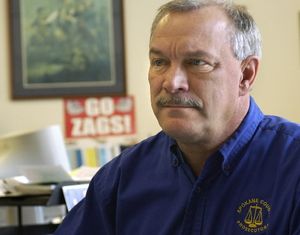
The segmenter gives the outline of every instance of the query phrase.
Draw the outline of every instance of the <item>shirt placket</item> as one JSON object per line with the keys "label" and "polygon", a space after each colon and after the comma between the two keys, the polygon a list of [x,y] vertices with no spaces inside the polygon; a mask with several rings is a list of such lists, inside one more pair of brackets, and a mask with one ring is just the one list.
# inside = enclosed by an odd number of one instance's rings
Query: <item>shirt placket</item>
{"label": "shirt placket", "polygon": [[195,186],[192,191],[190,199],[188,205],[186,209],[183,225],[183,231],[182,235],[193,235],[195,234],[200,235],[202,234],[202,230],[205,212],[206,204],[206,193],[205,186],[204,182],[200,182],[195,185]]}
{"label": "shirt placket", "polygon": [[212,182],[217,178],[221,171],[221,161],[216,158],[216,162],[214,159],[210,164],[207,164],[203,170],[203,174],[202,174],[195,180],[186,209],[183,224],[182,235],[204,235],[203,230],[204,232],[204,225],[205,217],[207,206],[207,199],[210,197],[209,192],[209,186],[214,183]]}

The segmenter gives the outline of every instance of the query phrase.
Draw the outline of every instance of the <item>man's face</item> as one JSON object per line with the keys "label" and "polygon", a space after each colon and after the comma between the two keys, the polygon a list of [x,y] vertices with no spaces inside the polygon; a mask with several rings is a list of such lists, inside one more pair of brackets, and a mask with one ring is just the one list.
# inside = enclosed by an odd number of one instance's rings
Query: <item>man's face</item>
{"label": "man's face", "polygon": [[234,56],[230,44],[229,32],[232,29],[225,14],[218,8],[213,6],[185,13],[173,13],[166,16],[161,20],[151,37],[149,54],[150,58],[149,78],[152,108],[163,130],[178,141],[189,143],[208,142],[213,138],[218,138],[235,124],[240,117],[238,112],[241,105],[239,101],[240,97],[239,91],[240,81],[242,77],[241,64]]}

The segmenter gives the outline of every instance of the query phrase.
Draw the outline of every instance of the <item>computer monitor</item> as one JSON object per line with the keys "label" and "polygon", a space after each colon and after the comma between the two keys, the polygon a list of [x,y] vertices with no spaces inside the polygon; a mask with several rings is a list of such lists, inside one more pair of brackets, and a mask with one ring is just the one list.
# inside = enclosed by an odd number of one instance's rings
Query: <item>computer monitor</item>
{"label": "computer monitor", "polygon": [[85,183],[83,184],[67,185],[62,187],[63,194],[65,201],[68,212],[69,211],[79,202],[85,197],[89,184],[87,183]]}
{"label": "computer monitor", "polygon": [[7,178],[22,175],[22,169],[31,166],[60,166],[68,173],[70,170],[70,166],[64,141],[61,130],[59,125],[53,125],[46,128],[19,134],[13,134],[4,136],[0,136],[0,178]]}

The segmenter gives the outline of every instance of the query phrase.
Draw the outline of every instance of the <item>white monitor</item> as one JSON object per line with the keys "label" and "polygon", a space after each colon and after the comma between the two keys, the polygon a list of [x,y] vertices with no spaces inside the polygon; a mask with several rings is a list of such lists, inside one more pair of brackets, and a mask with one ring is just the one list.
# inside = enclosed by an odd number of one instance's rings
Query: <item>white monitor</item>
{"label": "white monitor", "polygon": [[0,178],[6,178],[21,175],[22,167],[35,166],[62,166],[63,169],[68,172],[70,171],[70,166],[64,141],[60,127],[57,124],[43,129],[19,134],[15,134],[3,136],[0,136]]}
{"label": "white monitor", "polygon": [[85,197],[89,184],[87,183],[83,184],[67,185],[62,187],[63,194],[65,201],[68,212],[69,211],[79,202]]}

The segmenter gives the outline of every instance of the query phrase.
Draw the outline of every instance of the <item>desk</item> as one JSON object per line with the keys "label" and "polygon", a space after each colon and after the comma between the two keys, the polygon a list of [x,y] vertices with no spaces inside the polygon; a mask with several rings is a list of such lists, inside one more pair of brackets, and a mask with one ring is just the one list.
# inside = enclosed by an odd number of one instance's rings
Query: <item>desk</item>
{"label": "desk", "polygon": [[70,182],[64,182],[57,184],[55,188],[51,194],[49,195],[30,195],[13,197],[11,196],[4,197],[0,197],[0,206],[13,206],[17,207],[18,225],[18,235],[23,235],[22,209],[23,206],[50,206],[61,205],[65,204],[65,203],[62,191],[62,187],[66,185],[80,184],[84,182],[72,181]]}
{"label": "desk", "polygon": [[22,207],[25,206],[45,206],[47,203],[49,199],[50,195],[42,195],[38,196],[30,196],[10,197],[4,197],[0,198],[0,206],[13,206],[17,207],[17,211],[18,229],[18,235],[23,235],[23,230],[22,211]]}

